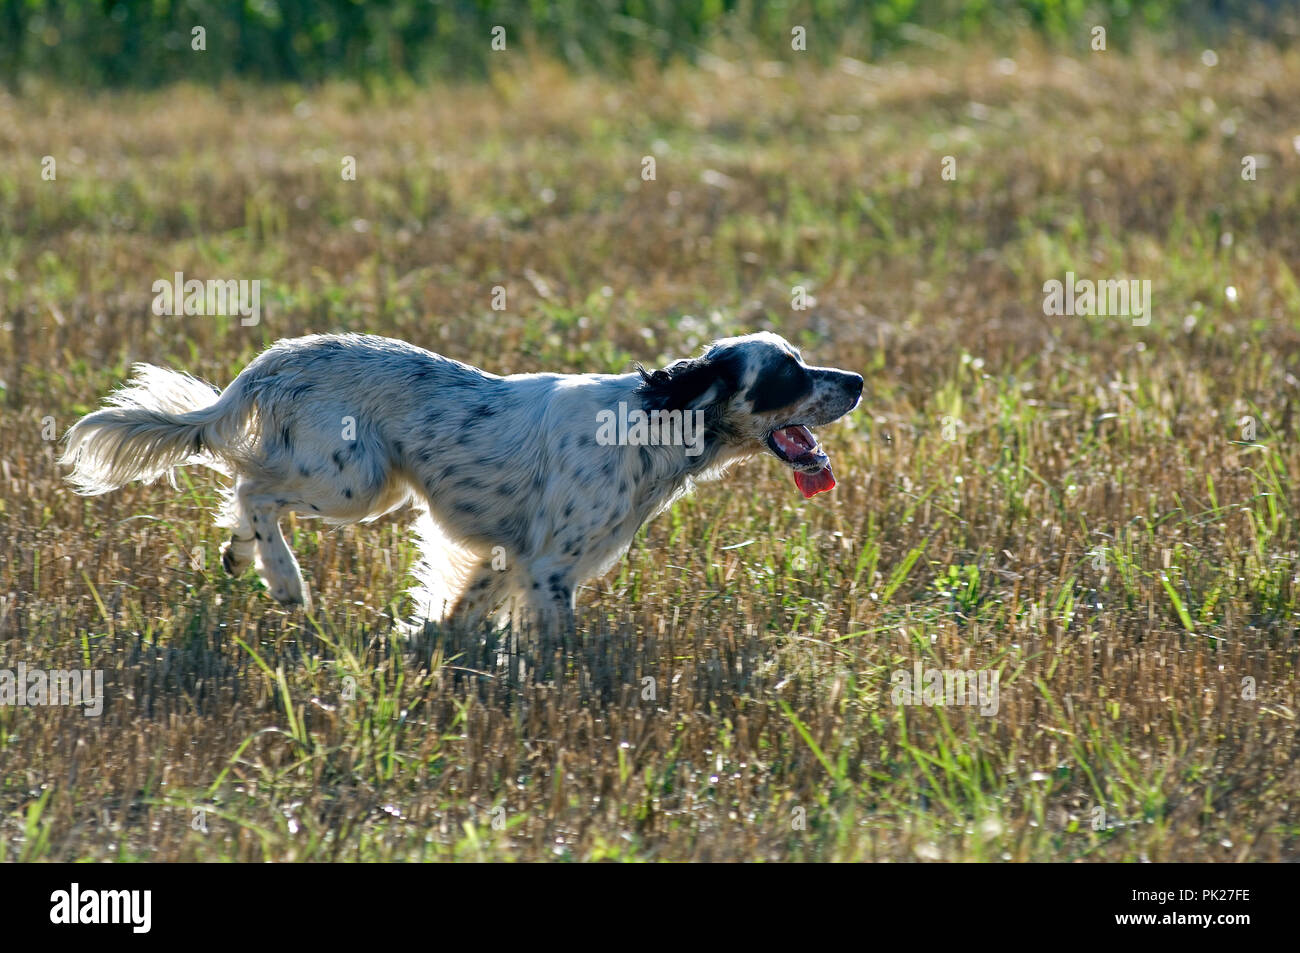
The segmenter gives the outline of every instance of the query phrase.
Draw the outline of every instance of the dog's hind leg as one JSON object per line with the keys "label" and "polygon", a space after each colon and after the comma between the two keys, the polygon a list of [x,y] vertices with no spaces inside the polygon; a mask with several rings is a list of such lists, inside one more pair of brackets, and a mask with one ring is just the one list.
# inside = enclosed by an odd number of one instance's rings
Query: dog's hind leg
{"label": "dog's hind leg", "polygon": [[[311,605],[310,598],[298,564],[280,529],[279,520],[284,508],[274,495],[260,495],[240,489],[238,500],[252,530],[258,568],[273,598],[285,605],[301,605],[310,611]],[[232,537],[232,547],[239,545],[236,538]]]}
{"label": "dog's hind leg", "polygon": [[255,553],[255,538],[251,520],[240,494],[240,486],[237,482],[235,488],[231,490],[218,524],[232,530],[231,538],[221,547],[221,560],[224,571],[235,578],[240,576],[251,566]]}

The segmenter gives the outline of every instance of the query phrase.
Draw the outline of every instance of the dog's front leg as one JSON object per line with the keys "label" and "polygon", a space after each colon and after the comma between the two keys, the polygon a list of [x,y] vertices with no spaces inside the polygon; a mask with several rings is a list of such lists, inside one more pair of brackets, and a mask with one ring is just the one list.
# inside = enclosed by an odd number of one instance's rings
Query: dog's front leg
{"label": "dog's front leg", "polygon": [[566,635],[576,631],[574,567],[558,567],[553,564],[545,567],[536,567],[528,574],[532,579],[524,600],[526,616],[525,625],[549,634]]}
{"label": "dog's front leg", "polygon": [[506,575],[489,564],[481,564],[472,571],[461,594],[443,621],[447,627],[463,630],[477,629],[483,625],[500,607],[506,596]]}

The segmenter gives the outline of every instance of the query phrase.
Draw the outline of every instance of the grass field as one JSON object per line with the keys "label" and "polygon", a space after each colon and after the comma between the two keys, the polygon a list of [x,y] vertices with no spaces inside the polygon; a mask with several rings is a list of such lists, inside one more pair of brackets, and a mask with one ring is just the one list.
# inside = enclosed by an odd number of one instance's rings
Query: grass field
{"label": "grass field", "polygon": [[[0,435],[0,666],[103,669],[107,701],[99,718],[72,707],[0,707],[0,860],[1294,860],[1300,857],[1300,731],[1297,724],[1297,400],[1300,383],[1300,53],[1261,46],[1060,54],[1025,39],[1018,48],[942,50],[814,68],[724,58],[620,79],[577,77],[541,61],[516,63],[484,84],[413,89],[174,88],[149,94],[0,93]],[[716,336],[765,327],[784,333],[818,363],[860,370],[868,380],[862,408],[822,433],[840,486],[806,503],[776,460],[756,458],[649,524],[625,561],[579,595],[580,635],[555,649],[550,679],[520,679],[490,646],[464,639],[412,650],[393,629],[412,555],[402,519],[339,530],[300,520],[291,538],[317,602],[312,615],[278,609],[255,578],[222,575],[210,510],[222,479],[204,470],[86,500],[63,487],[57,438],[143,360],[182,368],[224,386],[268,342],[311,331],[360,330],[396,336],[494,371],[621,371],[686,355]],[[152,315],[152,283],[180,271],[188,277],[261,279],[262,320]],[[1067,277],[1149,279],[1152,319],[1045,315],[1043,283]],[[894,704],[892,678],[915,667],[998,672],[998,709]],[[792,309],[793,287],[808,289],[811,307]]]}

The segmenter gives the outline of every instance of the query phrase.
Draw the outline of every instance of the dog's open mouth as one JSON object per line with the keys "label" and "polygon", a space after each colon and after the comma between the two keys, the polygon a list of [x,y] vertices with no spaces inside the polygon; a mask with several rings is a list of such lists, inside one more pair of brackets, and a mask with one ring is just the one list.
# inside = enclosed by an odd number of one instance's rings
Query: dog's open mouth
{"label": "dog's open mouth", "polygon": [[768,446],[776,456],[792,468],[796,485],[806,498],[811,498],[818,493],[832,489],[836,484],[830,465],[829,457],[822,451],[811,431],[803,425],[791,425],[773,430],[767,437]]}

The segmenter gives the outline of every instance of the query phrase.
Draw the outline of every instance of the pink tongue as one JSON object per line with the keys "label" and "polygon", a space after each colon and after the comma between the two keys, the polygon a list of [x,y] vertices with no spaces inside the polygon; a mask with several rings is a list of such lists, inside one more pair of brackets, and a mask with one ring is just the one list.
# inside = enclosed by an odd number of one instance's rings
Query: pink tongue
{"label": "pink tongue", "polygon": [[795,483],[805,498],[811,498],[818,493],[831,490],[836,484],[831,468],[828,464],[816,473],[807,473],[800,471],[794,471]]}
{"label": "pink tongue", "polygon": [[[816,440],[806,427],[796,425],[774,431],[773,438],[788,459],[793,460],[804,458],[815,452],[823,461],[827,458],[817,450]],[[811,498],[818,493],[830,490],[836,485],[829,462],[820,469],[814,472],[794,471],[794,478],[798,488],[806,498]]]}

